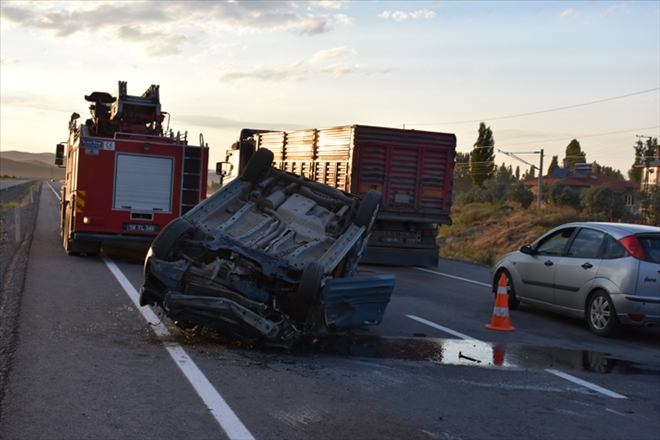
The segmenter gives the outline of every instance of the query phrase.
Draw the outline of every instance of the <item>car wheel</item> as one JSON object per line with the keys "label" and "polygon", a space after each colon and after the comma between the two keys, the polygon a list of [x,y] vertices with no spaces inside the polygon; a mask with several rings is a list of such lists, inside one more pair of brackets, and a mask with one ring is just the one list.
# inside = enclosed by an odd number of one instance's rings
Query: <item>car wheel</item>
{"label": "car wheel", "polygon": [[382,199],[382,195],[380,192],[373,190],[369,190],[363,199],[355,218],[354,224],[359,227],[364,226],[367,231],[370,230],[377,215]]}
{"label": "car wheel", "polygon": [[508,305],[509,309],[514,310],[519,306],[520,302],[516,297],[515,293],[515,289],[513,283],[510,273],[505,269],[499,271],[496,276],[493,282],[493,290],[496,296],[499,285],[499,281],[502,275],[504,274],[506,281],[506,285],[508,296]]}
{"label": "car wheel", "polygon": [[263,172],[264,169],[272,164],[274,156],[273,152],[267,149],[258,149],[250,159],[243,172],[242,177],[247,181],[254,184],[258,179],[259,175]]}
{"label": "car wheel", "polygon": [[160,233],[156,237],[152,243],[151,247],[153,256],[158,259],[165,260],[172,258],[172,254],[176,244],[183,238],[187,236],[190,236],[194,228],[188,221],[182,218],[176,218],[166,225]]}
{"label": "car wheel", "polygon": [[616,335],[620,328],[620,323],[619,323],[614,305],[610,297],[605,291],[600,290],[595,292],[588,302],[587,314],[587,318],[590,328],[596,335],[604,337],[610,337]]}
{"label": "car wheel", "polygon": [[323,276],[323,266],[315,261],[312,261],[307,263],[303,271],[299,285],[297,290],[290,294],[288,298],[286,310],[289,315],[293,318],[300,321],[304,321],[307,317],[314,304],[319,299],[321,288],[321,280]]}

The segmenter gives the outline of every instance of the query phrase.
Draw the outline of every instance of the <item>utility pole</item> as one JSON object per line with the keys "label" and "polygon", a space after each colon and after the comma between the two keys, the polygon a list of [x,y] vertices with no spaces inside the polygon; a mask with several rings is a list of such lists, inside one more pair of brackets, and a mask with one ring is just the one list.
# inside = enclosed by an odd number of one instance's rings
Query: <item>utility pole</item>
{"label": "utility pole", "polygon": [[542,208],[542,183],[543,185],[542,175],[543,163],[544,151],[542,148],[540,151],[528,152],[516,153],[519,154],[540,154],[540,164],[538,168],[536,166],[520,158],[512,153],[497,149],[499,150],[497,151],[514,158],[530,166],[530,167],[538,169],[539,171],[538,185],[537,208],[540,209]]}
{"label": "utility pole", "polygon": [[646,155],[646,147],[642,141],[642,139],[648,139],[649,144],[653,137],[641,135],[635,135],[642,144],[643,152],[644,153],[642,158],[643,164],[639,164],[643,167],[641,169],[644,176],[640,176],[640,190],[642,187],[642,183],[644,183],[644,191],[648,191],[649,187],[648,180],[649,180],[650,164],[650,159]]}

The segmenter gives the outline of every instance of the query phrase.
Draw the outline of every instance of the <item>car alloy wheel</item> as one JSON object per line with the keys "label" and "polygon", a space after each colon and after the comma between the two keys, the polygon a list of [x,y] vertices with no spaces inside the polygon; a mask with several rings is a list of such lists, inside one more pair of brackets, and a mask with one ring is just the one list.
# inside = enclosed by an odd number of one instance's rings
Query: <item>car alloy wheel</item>
{"label": "car alloy wheel", "polygon": [[590,327],[595,334],[605,337],[612,336],[619,330],[619,324],[614,306],[609,296],[603,291],[597,291],[592,297],[589,303],[588,312],[588,320]]}

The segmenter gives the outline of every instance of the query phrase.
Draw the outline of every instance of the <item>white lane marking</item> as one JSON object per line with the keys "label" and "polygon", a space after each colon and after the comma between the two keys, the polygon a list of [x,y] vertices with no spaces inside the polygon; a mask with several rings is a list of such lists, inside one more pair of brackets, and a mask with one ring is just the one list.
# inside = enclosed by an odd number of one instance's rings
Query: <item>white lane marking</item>
{"label": "white lane marking", "polygon": [[623,416],[625,416],[627,415],[622,413],[609,408],[605,408],[606,411]]}
{"label": "white lane marking", "polygon": [[627,397],[611,391],[591,383],[567,374],[553,369],[545,369],[545,371],[567,380],[585,387],[614,398],[621,399],[626,399]]}
{"label": "white lane marking", "polygon": [[486,283],[479,282],[472,280],[455,276],[443,273],[430,270],[422,268],[415,267],[411,267],[417,270],[426,272],[441,276],[447,277],[463,281],[475,284],[486,287],[491,287],[491,285]]}
{"label": "white lane marking", "polygon": [[[614,398],[626,399],[627,397],[575,377],[565,373],[552,369],[545,369],[545,371],[564,379],[583,386],[590,389]],[[409,318],[432,327],[466,340],[473,340],[483,342],[469,336],[442,326],[414,315],[405,315]]]}
{"label": "white lane marking", "polygon": [[[236,439],[255,440],[252,435],[221,396],[179,344],[173,342],[163,341],[165,347],[172,358],[207,406],[216,420],[224,430],[230,439]],[[171,335],[166,327],[149,307],[140,307],[138,293],[128,280],[112,260],[106,257],[102,257],[104,261],[142,315],[151,325],[157,335],[161,338],[166,338]]]}
{"label": "white lane marking", "polygon": [[61,201],[61,198],[59,194],[57,192],[50,184],[50,183],[47,182],[47,183],[50,188],[55,194],[59,201],[60,199]]}
{"label": "white lane marking", "polygon": [[440,330],[462,339],[469,340],[475,340],[475,338],[469,336],[461,333],[442,326],[427,320],[414,315],[405,315],[408,317],[419,322]]}

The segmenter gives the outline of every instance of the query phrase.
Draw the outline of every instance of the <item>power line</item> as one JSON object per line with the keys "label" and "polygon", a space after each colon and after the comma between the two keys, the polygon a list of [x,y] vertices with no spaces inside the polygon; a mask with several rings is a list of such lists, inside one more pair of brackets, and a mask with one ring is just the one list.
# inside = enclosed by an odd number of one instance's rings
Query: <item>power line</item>
{"label": "power line", "polygon": [[459,124],[480,122],[487,121],[507,119],[553,112],[563,110],[596,104],[628,97],[651,92],[660,90],[660,87],[637,92],[635,92],[630,94],[584,103],[561,107],[545,110],[520,114],[506,116],[487,118],[483,118],[474,120],[449,122],[429,123],[425,123],[407,124],[410,125],[420,126],[439,125]]}
{"label": "power line", "polygon": [[563,138],[549,139],[537,141],[533,141],[517,143],[501,145],[497,145],[501,147],[504,146],[527,145],[530,144],[560,141],[575,139],[579,139],[591,137],[605,136],[610,135],[617,134],[626,133],[643,130],[648,130],[653,129],[660,128],[660,125],[656,125],[656,126],[640,128],[630,130],[626,130],[614,132],[601,133],[588,135],[583,135],[575,136],[568,138]]}

